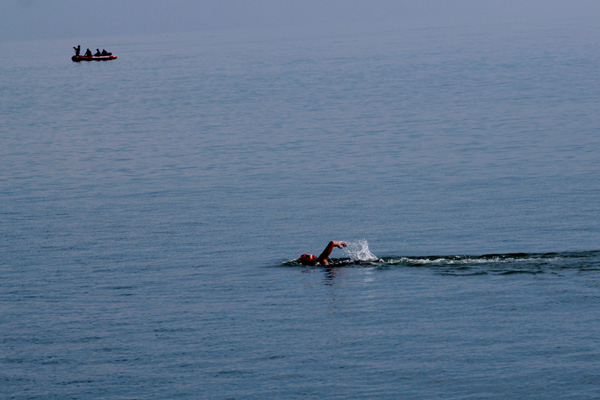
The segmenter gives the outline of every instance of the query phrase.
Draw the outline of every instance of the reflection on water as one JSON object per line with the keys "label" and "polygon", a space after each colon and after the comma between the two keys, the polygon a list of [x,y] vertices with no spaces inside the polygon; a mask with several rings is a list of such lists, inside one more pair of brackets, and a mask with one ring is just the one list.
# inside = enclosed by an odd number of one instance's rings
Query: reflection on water
{"label": "reflection on water", "polygon": [[323,268],[313,267],[309,269],[304,269],[300,272],[305,273],[317,273],[322,274],[323,278],[322,281],[325,285],[330,286],[334,286],[339,283],[339,279],[335,279],[344,271],[341,267],[327,267]]}
{"label": "reflection on water", "polygon": [[339,268],[324,268],[324,276],[323,283],[326,285],[331,286],[336,285],[336,278],[339,272]]}

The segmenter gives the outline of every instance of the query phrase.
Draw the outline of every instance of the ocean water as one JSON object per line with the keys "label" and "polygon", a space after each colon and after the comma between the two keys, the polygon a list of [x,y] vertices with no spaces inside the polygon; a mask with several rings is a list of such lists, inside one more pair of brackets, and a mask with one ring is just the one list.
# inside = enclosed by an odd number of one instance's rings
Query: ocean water
{"label": "ocean water", "polygon": [[[82,48],[105,48],[119,56],[115,62],[71,63],[71,41],[0,43],[0,235],[0,397],[10,399],[258,399],[301,398],[600,399],[600,91],[600,31],[588,20],[547,27],[500,26],[272,33],[259,32],[100,38],[81,41]],[[304,268],[295,261],[301,253],[319,253],[330,240],[348,240],[349,248],[332,253],[334,260],[373,260],[373,264]]]}

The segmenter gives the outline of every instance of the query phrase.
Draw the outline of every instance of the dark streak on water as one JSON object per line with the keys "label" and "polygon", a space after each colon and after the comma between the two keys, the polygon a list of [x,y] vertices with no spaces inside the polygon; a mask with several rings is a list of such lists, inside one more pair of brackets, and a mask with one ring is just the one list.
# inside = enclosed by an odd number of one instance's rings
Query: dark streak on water
{"label": "dark streak on water", "polygon": [[[588,252],[530,253],[490,254],[478,256],[461,255],[451,256],[419,256],[415,257],[399,256],[387,256],[372,260],[354,260],[350,258],[332,258],[330,265],[319,265],[310,268],[317,269],[360,268],[371,268],[379,270],[385,270],[405,267],[428,268],[435,274],[464,276],[468,275],[480,275],[493,274],[498,275],[521,274],[538,274],[551,273],[556,274],[578,272],[588,272],[600,270],[600,252],[596,251]],[[284,266],[291,266],[306,268],[295,261],[289,261],[282,264]]]}

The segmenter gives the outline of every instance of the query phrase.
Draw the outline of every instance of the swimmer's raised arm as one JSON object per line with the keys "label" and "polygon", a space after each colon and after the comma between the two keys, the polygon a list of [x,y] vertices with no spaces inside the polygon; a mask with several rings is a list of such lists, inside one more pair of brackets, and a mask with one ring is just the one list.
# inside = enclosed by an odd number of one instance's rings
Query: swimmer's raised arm
{"label": "swimmer's raised arm", "polygon": [[318,258],[317,261],[324,264],[328,264],[328,259],[334,247],[342,248],[347,247],[347,246],[346,242],[342,241],[330,241],[329,243]]}

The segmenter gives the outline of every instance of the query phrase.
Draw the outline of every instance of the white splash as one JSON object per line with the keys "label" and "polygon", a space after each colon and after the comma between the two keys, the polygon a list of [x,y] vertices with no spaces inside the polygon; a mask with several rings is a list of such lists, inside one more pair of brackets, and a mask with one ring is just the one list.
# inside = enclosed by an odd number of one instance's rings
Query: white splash
{"label": "white splash", "polygon": [[361,239],[359,240],[351,241],[347,241],[347,247],[343,249],[347,257],[352,260],[369,261],[375,261],[380,259],[372,253],[369,249],[367,240]]}

